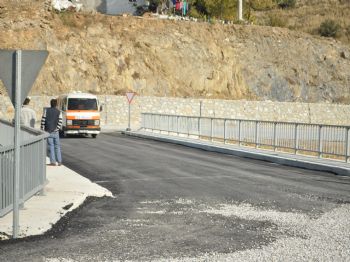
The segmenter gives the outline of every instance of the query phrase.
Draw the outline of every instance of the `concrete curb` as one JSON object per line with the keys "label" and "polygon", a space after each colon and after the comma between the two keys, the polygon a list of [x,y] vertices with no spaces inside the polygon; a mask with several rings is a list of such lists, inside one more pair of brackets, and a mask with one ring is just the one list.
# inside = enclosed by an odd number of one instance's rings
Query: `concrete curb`
{"label": "concrete curb", "polygon": [[331,161],[335,163],[334,164],[327,161],[321,162],[322,160],[317,159],[318,161],[306,156],[301,159],[292,158],[287,154],[265,152],[261,150],[257,152],[250,151],[243,148],[238,149],[234,148],[224,145],[215,144],[199,140],[195,140],[183,139],[180,137],[176,137],[157,135],[151,134],[153,133],[146,134],[138,132],[129,131],[123,131],[122,134],[131,136],[176,144],[199,149],[242,157],[271,162],[283,165],[319,171],[330,172],[339,175],[346,176],[350,176],[350,165],[344,166],[339,165],[337,161]]}

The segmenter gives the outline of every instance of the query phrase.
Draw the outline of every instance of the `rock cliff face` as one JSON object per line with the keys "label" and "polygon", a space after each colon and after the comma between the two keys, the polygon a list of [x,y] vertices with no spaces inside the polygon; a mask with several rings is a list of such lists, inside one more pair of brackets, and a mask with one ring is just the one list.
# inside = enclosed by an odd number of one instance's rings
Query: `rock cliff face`
{"label": "rock cliff face", "polygon": [[135,90],[139,95],[160,96],[195,97],[286,101],[350,103],[350,51],[348,47],[334,40],[315,38],[309,35],[280,28],[239,25],[226,25],[164,20],[150,18],[120,17],[105,16],[100,14],[56,13],[52,11],[41,1],[23,1],[13,6],[7,0],[0,4],[0,48],[45,49],[49,50],[49,57],[36,82],[31,94],[52,95],[77,90],[86,91],[98,94],[122,94],[128,90]]}

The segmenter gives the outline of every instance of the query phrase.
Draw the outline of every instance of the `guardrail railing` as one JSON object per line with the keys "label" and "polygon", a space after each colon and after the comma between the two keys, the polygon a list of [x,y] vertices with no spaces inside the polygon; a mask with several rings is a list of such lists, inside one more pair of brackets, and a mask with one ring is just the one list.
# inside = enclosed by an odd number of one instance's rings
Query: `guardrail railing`
{"label": "guardrail railing", "polygon": [[147,130],[165,132],[169,134],[173,134],[190,136],[194,138],[244,146],[250,146],[262,149],[288,152],[289,153],[300,154],[349,162],[350,152],[350,126],[323,125],[300,123],[281,122],[250,120],[188,116],[146,113],[142,113],[141,120],[141,128]]}
{"label": "guardrail railing", "polygon": [[[44,189],[46,182],[46,141],[48,134],[44,132],[27,127],[21,127],[21,134],[20,165],[20,178],[19,182],[20,188],[20,203],[22,204],[32,196]],[[13,189],[14,150],[13,140],[14,136],[13,126],[9,121],[0,120],[0,218],[11,211],[13,206],[13,198],[14,194]]]}

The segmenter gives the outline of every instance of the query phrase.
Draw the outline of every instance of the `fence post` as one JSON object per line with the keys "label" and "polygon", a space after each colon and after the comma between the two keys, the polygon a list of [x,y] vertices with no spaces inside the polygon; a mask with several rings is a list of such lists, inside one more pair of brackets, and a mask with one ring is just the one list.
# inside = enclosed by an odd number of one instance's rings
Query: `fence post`
{"label": "fence post", "polygon": [[212,143],[213,141],[213,118],[211,118],[211,132],[210,136]]}
{"label": "fence post", "polygon": [[41,148],[39,156],[40,157],[44,160],[41,163],[42,183],[43,185],[42,189],[39,193],[40,196],[44,196],[45,194],[45,185],[46,185],[48,181],[46,181],[46,154],[47,148],[46,139],[43,138],[40,143]]}
{"label": "fence post", "polygon": [[226,144],[226,136],[227,130],[226,132],[227,124],[227,119],[224,119],[224,144]]}
{"label": "fence post", "polygon": [[350,154],[349,141],[349,133],[350,129],[348,126],[346,129],[346,140],[345,147],[346,145],[345,153],[346,151],[345,156],[345,162],[347,163],[349,159]]}
{"label": "fence post", "polygon": [[187,137],[190,137],[190,117],[187,117],[186,115],[187,125]]}
{"label": "fence post", "polygon": [[255,148],[258,148],[258,130],[259,124],[257,120],[255,123]]}
{"label": "fence post", "polygon": [[322,137],[322,127],[323,126],[319,125],[318,136],[318,154],[319,158],[322,158],[323,145],[322,140],[323,142]]}
{"label": "fence post", "polygon": [[177,134],[179,137],[179,116],[177,116],[177,118],[176,122],[177,126],[176,131],[177,129]]}
{"label": "fence post", "polygon": [[168,121],[168,128],[167,126],[168,136],[170,133],[170,117],[171,116],[167,115]]}
{"label": "fence post", "polygon": [[198,139],[202,138],[201,137],[201,117],[198,117]]}
{"label": "fence post", "polygon": [[274,151],[278,150],[277,149],[277,122],[274,122],[274,131],[273,135],[274,133],[273,139]]}
{"label": "fence post", "polygon": [[294,149],[296,155],[298,151],[298,141],[299,137],[298,130],[298,125],[299,124],[295,123],[295,129],[294,140],[295,138],[294,145]]}
{"label": "fence post", "polygon": [[241,120],[238,120],[238,129],[239,127],[238,132],[238,138],[239,146],[241,146]]}

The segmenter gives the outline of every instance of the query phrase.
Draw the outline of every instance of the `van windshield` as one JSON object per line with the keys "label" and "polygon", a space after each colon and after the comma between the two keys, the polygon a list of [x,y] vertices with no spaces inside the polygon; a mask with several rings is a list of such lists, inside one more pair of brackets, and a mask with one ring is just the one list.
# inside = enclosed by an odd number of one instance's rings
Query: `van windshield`
{"label": "van windshield", "polygon": [[97,110],[97,101],[96,99],[80,98],[69,98],[68,101],[68,110]]}

